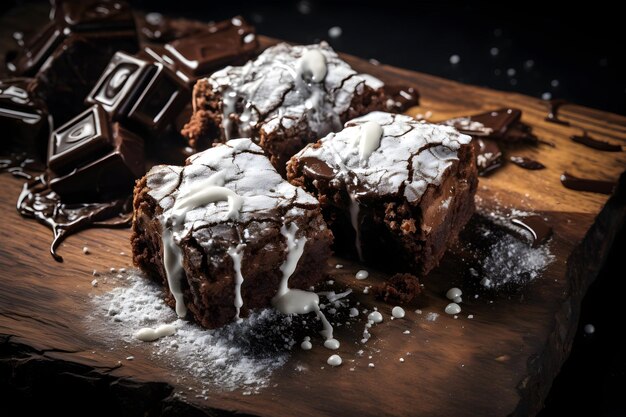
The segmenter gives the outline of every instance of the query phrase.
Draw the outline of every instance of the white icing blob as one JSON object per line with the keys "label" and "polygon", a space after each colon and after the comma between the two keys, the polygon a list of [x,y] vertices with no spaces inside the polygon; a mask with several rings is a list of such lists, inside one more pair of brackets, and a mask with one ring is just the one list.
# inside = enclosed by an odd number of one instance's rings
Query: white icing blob
{"label": "white icing blob", "polygon": [[459,297],[455,297],[451,300],[456,303],[458,303],[456,304],[462,303],[462,297],[458,296]]}
{"label": "white icing blob", "polygon": [[368,121],[360,125],[360,134],[353,142],[353,146],[359,145],[359,156],[361,163],[365,162],[369,158],[373,151],[379,147],[381,137],[383,133],[382,127],[376,121]]}
{"label": "white icing blob", "polygon": [[398,306],[395,306],[392,310],[392,316],[395,318],[401,318],[405,317],[405,311],[402,307]]}
{"label": "white icing blob", "polygon": [[157,328],[150,328],[146,327],[141,329],[135,333],[135,338],[141,341],[146,342],[151,342],[159,339],[163,337],[168,336],[175,334],[176,330],[175,326],[170,324],[159,325]]}
{"label": "white icing blob", "polygon": [[462,291],[458,288],[456,287],[452,287],[454,288],[451,288],[447,291],[446,296],[448,299],[452,300],[457,297],[459,297],[462,295]]}
{"label": "white icing blob", "polygon": [[321,53],[319,49],[308,49],[303,54],[298,64],[298,75],[303,79],[308,82],[309,80],[316,83],[319,83],[323,81],[328,71],[325,56]]}
{"label": "white icing blob", "polygon": [[305,340],[301,342],[301,346],[300,344],[302,350],[311,350],[312,348],[312,344],[309,340]]}
{"label": "white icing blob", "polygon": [[368,321],[370,321],[374,323],[380,323],[383,321],[383,317],[381,313],[377,311],[372,311],[368,316]]}
{"label": "white icing blob", "polygon": [[355,278],[358,280],[363,280],[368,278],[369,276],[369,272],[366,270],[360,270],[356,273]]}
{"label": "white icing blob", "polygon": [[236,319],[240,319],[240,310],[243,305],[243,301],[241,293],[241,287],[243,283],[244,279],[241,270],[242,254],[245,244],[240,244],[236,247],[230,247],[227,252],[231,258],[233,262],[233,266],[235,274],[235,299],[234,303],[236,310]]}
{"label": "white icing blob", "polygon": [[331,355],[327,360],[327,364],[332,366],[334,367],[338,366],[342,364],[342,359],[339,355],[335,354],[333,355]]}
{"label": "white icing blob", "polygon": [[333,338],[334,339],[327,339],[324,343],[324,347],[331,350],[337,350],[340,346],[340,342],[337,340]]}
{"label": "white icing blob", "polygon": [[449,303],[445,308],[445,313],[451,315],[458,314],[461,312],[461,308],[458,304],[453,302],[454,303]]}

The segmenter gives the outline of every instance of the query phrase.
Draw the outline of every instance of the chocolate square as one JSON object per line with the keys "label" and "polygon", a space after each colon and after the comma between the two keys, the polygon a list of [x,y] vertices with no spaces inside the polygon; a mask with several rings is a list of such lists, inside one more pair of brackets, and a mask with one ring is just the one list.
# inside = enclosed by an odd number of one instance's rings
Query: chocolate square
{"label": "chocolate square", "polygon": [[85,103],[101,105],[114,121],[125,120],[141,129],[151,131],[159,131],[166,127],[176,116],[188,100],[190,93],[186,85],[176,77],[160,63],[153,63],[118,51],[112,59],[109,65],[94,88],[86,98]]}
{"label": "chocolate square", "polygon": [[85,100],[85,104],[98,104],[102,106],[105,111],[111,115],[112,120],[117,120],[121,118],[125,115],[132,100],[139,94],[141,87],[144,83],[150,72],[154,72],[155,70],[151,63],[122,52],[116,52],[98,81]]}
{"label": "chocolate square", "polygon": [[173,72],[186,83],[192,86],[198,78],[208,75],[219,68],[231,64],[242,64],[254,54],[258,47],[258,43],[253,26],[248,25],[242,18],[237,17],[232,19],[206,25],[204,29],[196,32],[189,36],[174,40],[164,45],[153,45],[144,47],[140,52],[139,56],[161,63]]}
{"label": "chocolate square", "polygon": [[0,81],[0,129],[3,138],[0,144],[0,149],[3,153],[14,151],[24,151],[32,153],[44,159],[47,146],[47,138],[52,125],[52,121],[48,114],[47,108],[44,102],[28,90],[32,79],[22,78],[13,79]]}
{"label": "chocolate square", "polygon": [[[117,196],[126,195],[131,192],[136,179],[142,176],[145,172],[143,141],[140,137],[125,129],[118,123],[114,123],[110,129],[107,143],[111,146],[105,153],[93,153],[90,161],[76,167],[70,172],[64,175],[54,176],[49,183],[51,189],[61,196],[63,200],[67,202],[78,201],[83,202],[104,201]],[[72,148],[77,152],[77,148]]]}
{"label": "chocolate square", "polygon": [[94,155],[100,155],[113,148],[112,139],[106,112],[99,106],[95,105],[90,108],[54,131],[50,136],[48,167],[57,173],[68,172],[75,168],[77,164],[94,159]]}

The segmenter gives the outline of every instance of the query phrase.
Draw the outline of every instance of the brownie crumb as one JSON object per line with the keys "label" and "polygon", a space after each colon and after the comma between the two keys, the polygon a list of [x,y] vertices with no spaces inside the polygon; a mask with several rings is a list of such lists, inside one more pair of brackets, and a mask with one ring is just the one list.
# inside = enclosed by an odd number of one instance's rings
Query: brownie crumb
{"label": "brownie crumb", "polygon": [[400,273],[394,275],[386,282],[373,288],[374,292],[376,298],[382,300],[386,303],[391,304],[408,304],[422,291],[417,277],[408,273]]}

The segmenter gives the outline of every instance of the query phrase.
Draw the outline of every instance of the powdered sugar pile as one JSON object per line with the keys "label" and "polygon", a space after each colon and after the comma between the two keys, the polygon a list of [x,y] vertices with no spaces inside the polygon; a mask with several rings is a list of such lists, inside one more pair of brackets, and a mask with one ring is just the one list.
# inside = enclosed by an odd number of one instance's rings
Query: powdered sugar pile
{"label": "powdered sugar pile", "polygon": [[286,363],[289,351],[295,343],[290,317],[281,315],[273,310],[264,310],[253,314],[240,323],[234,323],[216,330],[206,330],[196,325],[176,318],[175,313],[163,302],[161,290],[136,272],[129,274],[126,285],[118,287],[107,293],[94,297],[93,301],[97,307],[91,319],[94,331],[101,332],[105,329],[105,336],[110,337],[113,342],[120,340],[129,346],[144,344],[132,337],[138,330],[148,326],[153,327],[167,323],[173,323],[177,330],[175,335],[161,339],[151,344],[153,355],[169,361],[174,368],[179,369],[199,380],[203,385],[224,390],[242,389],[244,394],[251,394],[268,385],[272,373]]}
{"label": "powdered sugar pile", "polygon": [[554,258],[547,245],[545,245],[534,248],[510,235],[505,235],[498,239],[491,248],[490,254],[481,262],[482,270],[482,277],[481,284],[489,288],[493,288],[502,286],[506,284],[521,285],[525,284],[537,278],[544,269],[551,263]]}

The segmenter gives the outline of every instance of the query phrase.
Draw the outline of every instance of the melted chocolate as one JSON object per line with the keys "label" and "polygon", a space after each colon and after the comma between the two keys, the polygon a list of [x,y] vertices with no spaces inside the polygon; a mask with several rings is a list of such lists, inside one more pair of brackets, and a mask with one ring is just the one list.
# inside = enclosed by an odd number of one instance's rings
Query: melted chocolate
{"label": "melted chocolate", "polygon": [[385,96],[387,97],[386,106],[387,110],[391,112],[402,113],[410,108],[419,104],[419,95],[416,89],[412,87],[394,84],[385,84],[384,89]]}
{"label": "melted chocolate", "polygon": [[561,99],[554,99],[548,101],[549,107],[548,115],[546,116],[545,120],[552,123],[560,124],[565,126],[569,126],[570,122],[563,120],[558,117],[558,112],[561,106],[569,103],[565,100]]}
{"label": "melted chocolate", "polygon": [[589,136],[587,132],[583,130],[583,135],[573,135],[569,137],[572,141],[597,150],[608,152],[619,152],[624,150],[621,145],[614,144],[607,142],[595,139]]}
{"label": "melted chocolate", "polygon": [[27,171],[41,172],[46,169],[43,164],[35,158],[26,153],[13,153],[6,157],[0,156],[0,172],[10,172],[13,176],[27,179],[31,179],[32,177]]}
{"label": "melted chocolate", "polygon": [[587,179],[576,177],[566,172],[560,176],[561,183],[567,188],[578,191],[584,191],[610,195],[616,186],[616,182],[610,181]]}
{"label": "melted chocolate", "polygon": [[23,216],[33,218],[52,229],[53,233],[53,240],[50,247],[50,252],[55,260],[62,262],[63,258],[57,254],[56,250],[62,241],[70,235],[85,229],[97,227],[116,228],[130,227],[132,217],[132,197],[101,203],[65,204],[61,202],[59,196],[49,188],[46,175],[42,174],[25,183],[17,202],[17,210]]}
{"label": "melted chocolate", "polygon": [[480,176],[486,176],[502,166],[504,162],[501,150],[498,144],[494,141],[489,139],[477,137],[472,140],[476,155],[478,172]]}
{"label": "melted chocolate", "polygon": [[543,164],[530,158],[522,156],[512,156],[508,159],[519,167],[529,170],[540,170],[546,168]]}
{"label": "melted chocolate", "polygon": [[553,230],[551,226],[540,216],[532,215],[534,216],[512,218],[511,222],[515,225],[522,227],[532,235],[532,247],[536,247],[546,242],[552,234]]}

